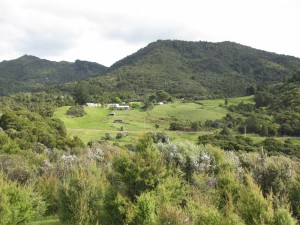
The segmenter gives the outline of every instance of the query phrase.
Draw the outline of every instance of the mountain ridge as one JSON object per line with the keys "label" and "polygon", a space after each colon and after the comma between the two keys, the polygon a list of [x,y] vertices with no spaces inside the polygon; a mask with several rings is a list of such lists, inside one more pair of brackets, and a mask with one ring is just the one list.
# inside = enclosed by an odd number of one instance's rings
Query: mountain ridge
{"label": "mountain ridge", "polygon": [[43,88],[43,86],[51,85],[56,84],[63,84],[69,82],[81,80],[101,74],[108,68],[97,63],[79,60],[77,60],[73,63],[64,61],[58,62],[37,58],[39,57],[28,55],[24,55],[19,58],[7,61],[2,61],[0,64],[0,95],[5,95],[16,92],[21,91],[32,91]]}
{"label": "mountain ridge", "polygon": [[200,42],[193,42],[173,40],[158,40],[158,41],[150,43],[145,47],[115,63],[106,72],[107,76],[110,77],[110,82],[114,83],[115,87],[121,87],[128,86],[127,90],[136,89],[138,85],[143,90],[155,90],[162,89],[178,96],[186,96],[187,94],[193,96],[209,95],[218,96],[233,96],[244,95],[248,87],[260,85],[264,85],[285,79],[300,69],[300,59],[293,56],[287,56],[256,49],[229,41],[215,43],[199,41]]}
{"label": "mountain ridge", "polygon": [[102,92],[119,91],[131,92],[136,94],[153,93],[158,90],[164,90],[176,97],[206,98],[223,97],[231,97],[245,95],[248,88],[262,86],[287,79],[300,69],[300,59],[296,57],[273,53],[228,41],[220,42],[169,40],[159,40],[150,43],[136,52],[119,60],[109,67],[96,63],[78,60],[73,63],[63,61],[57,62],[41,59],[35,56],[25,55],[17,59],[0,63],[0,94],[32,90],[32,86],[38,86],[42,89],[44,85],[61,84],[75,81],[86,80],[92,86],[98,85],[102,90],[92,94],[97,95]]}

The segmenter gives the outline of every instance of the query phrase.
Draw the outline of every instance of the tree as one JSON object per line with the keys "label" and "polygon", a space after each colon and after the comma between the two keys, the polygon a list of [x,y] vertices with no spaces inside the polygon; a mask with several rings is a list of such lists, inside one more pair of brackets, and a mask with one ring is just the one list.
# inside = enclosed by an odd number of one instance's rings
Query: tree
{"label": "tree", "polygon": [[224,103],[227,107],[228,104],[228,100],[229,99],[225,98]]}
{"label": "tree", "polygon": [[156,101],[158,102],[167,101],[171,99],[171,98],[170,94],[165,91],[159,90],[161,91],[157,91],[156,94]]}
{"label": "tree", "polygon": [[121,187],[124,187],[124,190],[120,190],[126,193],[128,197],[132,200],[134,200],[145,191],[149,191],[154,189],[163,179],[167,170],[164,166],[164,161],[160,153],[152,147],[153,142],[151,137],[144,137],[140,142],[136,148],[136,152],[129,155],[125,153],[115,158],[113,162],[113,167],[116,176],[122,183]]}
{"label": "tree", "polygon": [[254,100],[256,104],[257,109],[258,108],[261,107],[265,107],[269,105],[271,102],[273,98],[273,96],[268,92],[262,92],[260,91],[255,94]]}
{"label": "tree", "polygon": [[66,114],[71,116],[78,117],[83,117],[86,113],[83,106],[77,105],[71,107],[67,110]]}
{"label": "tree", "polygon": [[252,86],[250,88],[249,86],[246,90],[246,94],[247,96],[254,95],[256,92],[256,87]]}
{"label": "tree", "polygon": [[79,81],[75,87],[74,91],[74,95],[75,99],[78,104],[82,105],[90,101],[91,97],[90,96],[89,89],[90,91],[89,84],[87,81],[80,81],[80,83]]}

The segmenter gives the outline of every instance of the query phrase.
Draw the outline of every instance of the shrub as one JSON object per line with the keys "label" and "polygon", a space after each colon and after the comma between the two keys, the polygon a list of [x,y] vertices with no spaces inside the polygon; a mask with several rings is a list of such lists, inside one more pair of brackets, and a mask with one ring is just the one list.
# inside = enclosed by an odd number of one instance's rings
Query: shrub
{"label": "shrub", "polygon": [[287,208],[285,208],[281,207],[277,209],[275,213],[273,225],[296,225],[297,223],[297,222],[292,216],[290,212]]}
{"label": "shrub", "polygon": [[178,130],[184,130],[184,125],[179,123],[173,122],[170,124],[169,130],[175,131]]}
{"label": "shrub", "polygon": [[38,216],[42,216],[45,210],[45,204],[39,195],[33,191],[32,187],[28,186],[23,186],[19,185],[15,182],[9,181],[5,179],[2,173],[0,173],[0,217],[1,219],[0,224],[5,225],[18,224],[25,223],[32,220]]}
{"label": "shrub", "polygon": [[240,194],[240,198],[238,200],[236,208],[239,214],[244,221],[247,225],[251,225],[270,224],[273,218],[272,198],[264,198],[264,197],[259,187],[248,174],[245,176],[246,182],[245,186],[241,188]]}
{"label": "shrub", "polygon": [[117,133],[116,138],[117,139],[121,139],[123,137],[123,133],[119,133],[121,132]]}
{"label": "shrub", "polygon": [[150,192],[144,192],[146,193],[142,193],[137,199],[137,202],[134,208],[133,217],[132,221],[128,224],[135,225],[150,225],[155,224],[156,218],[156,212],[155,214],[156,205],[154,197],[152,196]]}
{"label": "shrub", "polygon": [[142,139],[136,149],[136,152],[129,154],[125,152],[116,157],[113,161],[113,167],[115,174],[116,180],[119,180],[120,186],[125,194],[133,201],[134,200],[145,191],[150,191],[156,188],[159,183],[163,181],[166,171],[163,158],[161,154],[155,149],[151,147],[152,140],[148,137]]}
{"label": "shrub", "polygon": [[76,224],[80,225],[85,224],[94,224],[100,221],[102,214],[104,195],[104,191],[107,183],[105,178],[98,171],[94,172],[89,168],[85,168],[79,167],[73,171],[69,171],[70,177],[64,181],[62,185],[60,185],[59,190],[59,216],[61,221],[65,224],[69,224],[71,225]]}
{"label": "shrub", "polygon": [[68,115],[76,117],[81,117],[85,115],[86,113],[83,106],[77,105],[70,107],[66,113]]}

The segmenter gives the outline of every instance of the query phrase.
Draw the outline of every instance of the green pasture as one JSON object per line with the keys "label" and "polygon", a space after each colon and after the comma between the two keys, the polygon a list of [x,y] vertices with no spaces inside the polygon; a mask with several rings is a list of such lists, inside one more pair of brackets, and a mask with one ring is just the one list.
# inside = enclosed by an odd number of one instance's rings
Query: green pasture
{"label": "green pasture", "polygon": [[[86,116],[77,118],[66,115],[66,112],[70,107],[64,107],[58,108],[55,112],[54,117],[61,119],[64,123],[70,135],[80,137],[85,142],[93,140],[100,140],[106,133],[110,133],[114,138],[121,129],[123,134],[122,143],[130,143],[139,138],[140,135],[150,132],[167,132],[171,138],[178,138],[196,140],[199,134],[191,133],[181,133],[171,132],[168,130],[171,122],[175,122],[186,123],[198,121],[204,122],[207,120],[213,120],[220,119],[225,116],[228,112],[224,104],[224,99],[217,100],[205,100],[194,103],[185,103],[177,102],[170,104],[156,105],[153,110],[144,112],[137,109],[127,110],[111,110],[107,108],[99,107],[85,107]],[[228,104],[237,104],[241,102],[251,102],[253,97],[242,97],[238,98],[228,99]],[[116,116],[109,116],[110,111],[116,113]],[[116,120],[122,120],[121,124],[114,122]],[[155,123],[159,126],[156,130]]]}

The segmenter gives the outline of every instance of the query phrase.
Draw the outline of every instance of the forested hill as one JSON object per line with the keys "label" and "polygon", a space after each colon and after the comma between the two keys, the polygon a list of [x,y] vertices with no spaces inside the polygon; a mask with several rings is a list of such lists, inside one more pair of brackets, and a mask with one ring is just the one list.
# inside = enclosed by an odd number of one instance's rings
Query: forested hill
{"label": "forested hill", "polygon": [[[88,92],[89,100],[93,101],[93,96],[99,96],[105,93],[126,93],[132,96],[150,95],[158,90],[163,90],[175,97],[205,98],[228,97],[241,96],[247,94],[252,94],[251,90],[268,84],[280,82],[287,79],[300,70],[300,59],[295,57],[276,54],[256,49],[231,42],[212,43],[208,42],[192,42],[172,40],[158,40],[117,62],[108,68],[99,64],[85,61],[76,60],[75,63],[50,61],[31,56],[25,55],[15,60],[0,62],[0,96],[22,91],[44,91],[49,84],[63,84],[71,81],[86,80],[84,87]],[[77,82],[64,87],[64,91],[74,92],[73,88],[78,89]]]}
{"label": "forested hill", "polygon": [[77,60],[73,63],[67,62],[58,62],[50,61],[33,56],[25,55],[17,59],[8,61],[4,61],[0,63],[0,95],[8,95],[6,94],[22,91],[30,91],[44,88],[44,85],[51,84],[58,84],[85,79],[101,74],[107,69],[106,67],[97,63],[90,62]]}
{"label": "forested hill", "polygon": [[267,84],[280,81],[287,77],[291,76],[296,71],[300,70],[300,59],[294,57],[276,54],[256,49],[231,42],[209,43],[211,42],[192,42],[182,41],[160,40],[149,44],[144,48],[129,56],[117,62],[109,68],[107,78],[117,89],[121,89],[139,91],[155,90],[162,89],[176,96],[205,96],[209,95],[230,96],[244,95],[247,88],[263,84]]}

